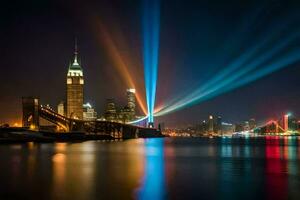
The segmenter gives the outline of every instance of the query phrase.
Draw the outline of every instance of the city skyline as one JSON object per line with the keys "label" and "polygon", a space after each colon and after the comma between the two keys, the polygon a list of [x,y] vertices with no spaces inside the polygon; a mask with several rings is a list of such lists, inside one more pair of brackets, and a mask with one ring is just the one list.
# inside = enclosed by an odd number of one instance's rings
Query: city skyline
{"label": "city skyline", "polygon": [[[73,6],[66,3],[59,4],[58,2],[41,4],[32,1],[25,8],[37,3],[36,7],[32,9],[23,9],[21,4],[16,6],[17,14],[13,16],[4,12],[4,24],[5,30],[1,35],[4,46],[1,60],[4,66],[0,85],[4,95],[1,95],[0,114],[0,121],[12,123],[17,120],[21,121],[21,97],[31,95],[41,97],[42,102],[55,106],[63,99],[65,90],[62,86],[65,80],[66,68],[72,59],[74,36],[78,37],[82,63],[85,74],[85,93],[86,102],[90,102],[99,114],[105,111],[105,102],[107,98],[114,98],[122,104],[126,101],[125,92],[131,83],[124,77],[124,68],[128,67],[132,79],[145,104],[145,94],[143,76],[140,21],[131,19],[135,16],[139,16],[138,10],[139,2],[135,5],[128,5],[120,0],[110,3],[105,1],[95,5],[91,3],[84,4],[76,2],[76,9],[80,4],[88,7],[95,6],[95,10],[91,9],[87,20],[84,16],[81,20],[72,10]],[[268,2],[264,4],[234,1],[230,5],[222,5],[222,10],[212,3],[200,3],[190,2],[190,5],[177,1],[173,4],[161,3],[161,42],[157,96],[157,108],[162,104],[167,104],[175,97],[196,86],[202,85],[213,77],[215,72],[224,68],[224,62],[214,67],[215,62],[207,63],[215,57],[217,61],[226,55],[211,52],[220,49],[213,39],[203,43],[207,38],[216,37],[223,42],[229,33],[236,34],[240,27],[247,26],[237,19],[233,20],[229,17],[239,14],[243,20],[250,16],[258,15],[262,21],[268,24],[280,23],[285,25],[285,19],[294,16],[294,23],[300,19],[295,10],[299,4],[292,1],[276,1],[272,3]],[[219,115],[231,122],[237,122],[245,119],[252,118],[262,121],[279,116],[290,111],[296,116],[300,113],[298,105],[300,97],[297,87],[299,83],[299,62],[295,62],[258,80],[223,94],[218,95],[198,104],[158,118],[158,122],[162,121],[169,125],[193,123],[200,121],[210,114]],[[196,23],[192,17],[199,14],[198,9],[210,9],[217,15],[213,17],[207,13],[202,13],[212,25],[206,24],[204,20]],[[95,18],[94,11],[104,4],[117,15],[112,17],[107,11],[98,12]],[[233,21],[225,27],[220,26],[220,20],[224,14],[228,14],[224,21]],[[254,42],[259,40],[260,33],[253,33],[250,39]],[[297,32],[298,28],[292,23],[286,30]],[[182,38],[175,47],[172,43],[177,37]],[[194,41],[190,41],[189,37],[190,33],[196,33]],[[215,35],[208,35],[215,31],[219,25],[220,31]],[[115,22],[121,27],[116,26],[108,27],[110,22]],[[174,30],[174,26],[180,26],[186,30]],[[197,23],[202,24],[204,29],[194,27]],[[284,16],[280,22],[276,17],[277,14]],[[92,24],[84,24],[93,16]],[[241,43],[236,46],[243,46],[248,43]],[[144,113],[138,105],[139,113]],[[191,23],[182,24],[191,19]],[[227,31],[228,27],[232,27],[232,31]],[[105,29],[108,35],[102,35]],[[53,9],[56,5],[61,9]],[[294,45],[299,43],[298,37]],[[294,47],[288,46],[287,51]],[[233,52],[241,49],[236,47]],[[118,62],[120,55],[123,60]],[[18,37],[21,32],[24,37]],[[125,28],[130,24],[131,29]],[[232,10],[235,14],[229,15]],[[102,24],[99,30],[98,23]],[[33,19],[37,15],[41,17]],[[97,21],[99,17],[103,21]],[[275,34],[277,29],[273,27]],[[84,6],[82,11],[86,12]],[[188,15],[185,11],[190,11]]]}
{"label": "city skyline", "polygon": [[0,183],[0,199],[92,199],[139,199],[143,200],[194,199],[250,200],[257,199],[300,199],[300,0],[95,0],[28,0],[28,1],[3,1],[0,8],[0,92]]}

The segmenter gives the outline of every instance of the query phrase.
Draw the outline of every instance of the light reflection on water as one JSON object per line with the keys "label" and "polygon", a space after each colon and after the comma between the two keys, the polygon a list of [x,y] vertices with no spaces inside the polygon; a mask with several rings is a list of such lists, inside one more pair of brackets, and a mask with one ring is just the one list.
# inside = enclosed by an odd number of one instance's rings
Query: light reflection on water
{"label": "light reflection on water", "polygon": [[144,155],[145,159],[144,167],[145,169],[144,174],[142,179],[142,183],[140,187],[137,192],[137,198],[142,200],[153,199],[159,200],[165,198],[165,175],[164,170],[165,172],[164,165],[164,140],[162,139],[158,139],[154,140],[148,139],[149,140],[145,140],[144,145],[145,151]]}
{"label": "light reflection on water", "polygon": [[100,142],[94,141],[78,143],[56,143],[40,144],[34,143],[11,145],[0,144],[0,174],[1,180],[0,199],[10,198],[53,199],[198,199],[253,199],[257,198],[276,199],[300,199],[300,139],[296,137],[267,137],[242,139],[220,138],[215,139],[201,138],[174,138],[152,139],[141,139],[111,142]]}

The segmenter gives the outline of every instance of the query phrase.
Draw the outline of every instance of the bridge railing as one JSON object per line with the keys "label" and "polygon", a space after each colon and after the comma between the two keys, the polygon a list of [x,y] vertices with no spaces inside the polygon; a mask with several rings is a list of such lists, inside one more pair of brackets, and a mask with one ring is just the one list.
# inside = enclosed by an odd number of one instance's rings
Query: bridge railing
{"label": "bridge railing", "polygon": [[66,131],[70,131],[70,120],[67,118],[61,115],[46,107],[40,106],[39,111],[39,116],[59,126],[65,130]]}

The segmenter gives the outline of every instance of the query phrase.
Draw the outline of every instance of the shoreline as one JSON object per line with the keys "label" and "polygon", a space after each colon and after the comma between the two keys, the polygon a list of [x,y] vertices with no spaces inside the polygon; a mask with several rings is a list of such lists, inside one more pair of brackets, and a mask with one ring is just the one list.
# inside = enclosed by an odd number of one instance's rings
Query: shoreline
{"label": "shoreline", "polygon": [[[42,143],[63,142],[82,142],[87,141],[104,140],[111,141],[118,140],[135,139],[133,138],[120,138],[114,137],[110,135],[101,133],[96,134],[92,134],[81,132],[58,132],[36,131],[30,130],[23,128],[0,128],[0,143],[17,143],[38,142]],[[136,138],[154,138],[167,137],[160,134],[149,135],[151,134],[140,133]]]}

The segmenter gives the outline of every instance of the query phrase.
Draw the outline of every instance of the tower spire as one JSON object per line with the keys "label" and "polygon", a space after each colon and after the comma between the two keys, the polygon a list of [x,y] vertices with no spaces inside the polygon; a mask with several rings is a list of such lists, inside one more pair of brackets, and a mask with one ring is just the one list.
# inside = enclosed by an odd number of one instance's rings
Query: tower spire
{"label": "tower spire", "polygon": [[75,43],[74,56],[74,63],[78,63],[77,60],[78,50],[77,41],[77,37],[75,37]]}

